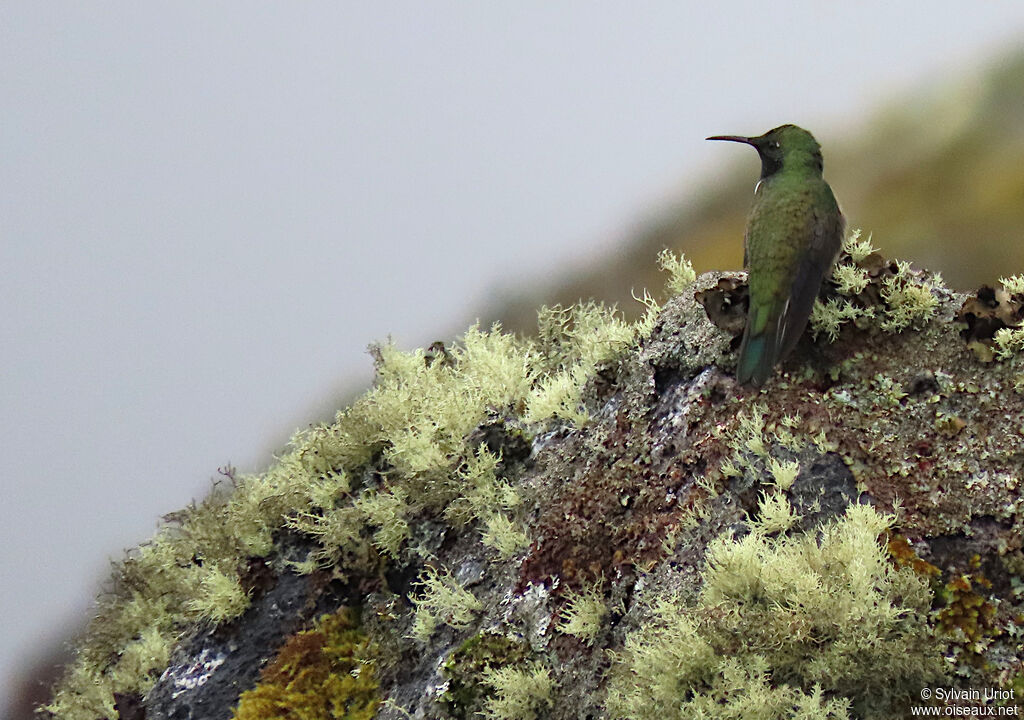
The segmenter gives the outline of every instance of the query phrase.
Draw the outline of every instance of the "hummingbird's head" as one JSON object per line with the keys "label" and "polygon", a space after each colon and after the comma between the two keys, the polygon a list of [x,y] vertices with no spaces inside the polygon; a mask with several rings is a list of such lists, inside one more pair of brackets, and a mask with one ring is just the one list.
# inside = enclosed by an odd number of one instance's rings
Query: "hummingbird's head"
{"label": "hummingbird's head", "polygon": [[783,169],[807,168],[820,173],[823,168],[823,161],[819,144],[809,132],[795,125],[787,124],[775,128],[757,137],[730,136],[713,136],[706,139],[740,142],[753,146],[758,152],[762,162],[761,180],[767,178]]}

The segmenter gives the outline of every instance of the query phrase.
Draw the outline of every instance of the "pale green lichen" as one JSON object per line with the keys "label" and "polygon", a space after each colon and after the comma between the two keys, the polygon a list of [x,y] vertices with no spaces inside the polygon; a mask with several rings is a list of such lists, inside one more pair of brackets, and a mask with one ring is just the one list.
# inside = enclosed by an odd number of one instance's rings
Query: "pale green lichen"
{"label": "pale green lichen", "polygon": [[556,306],[542,309],[538,316],[539,340],[548,349],[541,363],[543,376],[528,396],[524,419],[531,424],[552,417],[561,418],[577,424],[585,423],[589,416],[581,404],[583,387],[593,375],[597,367],[614,359],[635,343],[644,326],[630,324],[614,309],[593,302],[567,308]]}
{"label": "pale green lichen", "polygon": [[995,355],[1000,360],[1007,360],[1024,351],[1024,328],[1009,328],[1007,327],[998,329],[994,335],[995,349]]}
{"label": "pale green lichen", "polygon": [[719,470],[723,476],[733,478],[742,476],[743,472],[732,457],[728,457],[722,460]]}
{"label": "pale green lichen", "polygon": [[922,323],[934,316],[938,306],[938,299],[935,294],[935,289],[942,286],[941,279],[937,274],[929,281],[916,279],[911,272],[909,262],[895,260],[897,268],[895,275],[883,279],[881,295],[887,306],[880,319],[880,328],[887,332],[900,332],[910,327],[920,327]]}
{"label": "pale green lichen", "polygon": [[876,404],[885,407],[893,408],[898,407],[907,395],[902,385],[891,377],[881,374],[876,374],[871,381],[871,389],[874,391]]}
{"label": "pale green lichen", "polygon": [[838,263],[833,269],[832,277],[837,286],[838,291],[842,294],[847,296],[859,294],[867,287],[870,279],[867,271],[857,266],[843,263]]}
{"label": "pale green lichen", "polygon": [[600,582],[583,587],[579,590],[570,589],[566,591],[567,602],[559,613],[559,621],[556,627],[559,632],[577,637],[590,645],[594,642],[608,612],[608,607],[600,588]]}
{"label": "pale green lichen", "polygon": [[151,626],[143,629],[138,639],[127,644],[120,654],[116,669],[111,676],[112,685],[118,692],[134,692],[139,691],[138,678],[155,677],[167,666],[173,643],[159,628]]}
{"label": "pale green lichen", "polygon": [[[511,433],[536,431],[529,425],[555,418],[581,424],[589,418],[582,402],[584,387],[601,367],[614,362],[653,328],[658,306],[644,294],[645,319],[630,325],[612,309],[594,305],[544,311],[537,340],[517,339],[495,327],[488,331],[473,326],[460,343],[434,351],[403,352],[389,344],[376,349],[376,386],[333,422],[303,430],[293,438],[290,449],[264,474],[239,476],[226,472],[231,483],[177,517],[124,564],[113,597],[105,606],[50,708],[63,720],[86,720],[115,716],[112,692],[144,693],[154,682],[178,638],[197,623],[219,623],[243,613],[249,601],[238,574],[244,560],[273,552],[275,534],[286,526],[316,541],[318,547],[303,561],[290,563],[305,572],[327,567],[339,577],[379,570],[386,557],[427,550],[417,547],[408,522],[422,516],[458,527],[475,523],[482,540],[499,558],[512,556],[529,542],[517,492],[501,474],[501,456],[468,439],[481,424],[507,417]],[[423,641],[442,623],[461,629],[475,622],[481,603],[446,571],[427,569],[414,596],[413,635]],[[744,415],[734,453],[721,464],[726,473],[730,464],[772,471],[778,484],[790,474],[790,461],[770,456],[774,442],[797,446],[790,429],[766,429],[763,407]],[[540,665],[489,677],[494,691],[493,717],[527,717],[543,710],[552,691],[550,672]],[[743,675],[751,698],[783,697],[821,709],[813,685],[791,690],[769,682],[753,656]],[[582,602],[560,618],[563,631],[590,642],[600,627],[596,595],[589,608]],[[754,521],[763,536],[782,529],[786,508],[779,502]],[[688,262],[678,260],[669,287],[679,292],[692,280]],[[715,666],[725,676],[733,672],[728,658]]]}
{"label": "pale green lichen", "polygon": [[340,448],[353,450],[349,463],[362,464],[374,448],[379,448],[384,462],[405,478],[415,502],[422,505],[442,507],[458,494],[450,479],[452,461],[462,454],[466,435],[484,419],[489,408],[506,408],[521,400],[530,391],[535,377],[530,348],[496,327],[485,333],[474,325],[464,336],[462,346],[451,348],[452,364],[426,361],[424,351],[402,352],[390,345],[379,347],[375,386],[340,417],[335,427]]}
{"label": "pale green lichen", "polygon": [[757,518],[747,520],[757,528],[759,532],[768,535],[789,530],[803,518],[794,509],[783,493],[779,492],[770,492],[762,495]]}
{"label": "pale green lichen", "polygon": [[738,427],[735,435],[730,444],[736,452],[748,451],[761,458],[767,457],[768,452],[764,434],[765,426],[766,407],[762,404],[756,403],[749,408],[749,412],[740,412],[738,416]]}
{"label": "pale green lichen", "polygon": [[1000,282],[1008,293],[1012,295],[1019,294],[1024,294],[1024,274],[1019,274],[1004,278],[1000,278]]}
{"label": "pale green lichen", "polygon": [[589,369],[580,365],[549,376],[536,388],[530,393],[525,419],[529,422],[538,422],[545,418],[554,417],[563,419],[578,425],[585,424],[589,419],[589,413],[582,407],[581,398],[583,387],[589,378]]}
{"label": "pale green lichen", "polygon": [[643,296],[638,297],[634,294],[634,299],[646,308],[645,309],[640,319],[634,323],[633,330],[635,341],[649,336],[652,333],[658,317],[661,312],[661,305],[645,290]]}
{"label": "pale green lichen", "polygon": [[834,342],[838,337],[843,325],[863,319],[869,319],[874,317],[873,309],[856,306],[848,298],[832,297],[823,302],[817,300],[812,309],[810,324],[814,337],[824,334],[830,342]]}
{"label": "pale green lichen", "polygon": [[496,512],[486,516],[484,520],[484,528],[481,534],[481,539],[484,545],[494,550],[498,560],[508,560],[530,545],[530,538],[519,524],[510,519],[504,513]]}
{"label": "pale green lichen", "polygon": [[489,668],[482,672],[482,681],[492,688],[492,693],[484,702],[484,707],[480,715],[487,720],[534,720],[539,717],[543,708],[552,705],[551,695],[555,685],[548,668],[536,663],[526,667],[513,665]]}
{"label": "pale green lichen", "polygon": [[800,469],[799,462],[794,460],[790,461],[785,461],[770,457],[767,462],[769,472],[771,473],[774,483],[779,489],[784,491],[789,489],[799,474]]}
{"label": "pale green lichen", "polygon": [[[470,433],[498,415],[522,427],[556,418],[580,424],[588,420],[581,401],[583,388],[600,365],[612,362],[650,331],[659,308],[645,292],[646,313],[641,323],[631,324],[612,309],[592,303],[573,308],[542,310],[538,339],[520,339],[494,326],[489,331],[473,325],[455,345],[405,352],[388,343],[373,349],[377,373],[374,387],[331,422],[297,432],[288,449],[267,472],[242,476],[227,468],[224,483],[202,502],[174,515],[160,533],[124,563],[116,585],[51,703],[64,720],[88,720],[113,714],[112,690],[144,693],[154,682],[162,647],[172,648],[181,632],[199,622],[220,623],[240,615],[250,602],[237,577],[244,560],[273,553],[276,533],[285,527],[314,539],[317,546],[306,558],[282,561],[303,574],[329,568],[339,577],[378,570],[383,556],[395,558],[407,551],[429,556],[424,548],[412,547],[411,518],[430,516],[457,526],[478,523],[482,540],[501,559],[521,550],[529,541],[516,513],[519,497],[497,470],[499,457],[467,442]],[[428,580],[418,616],[423,628],[433,603],[444,600]],[[133,609],[144,601],[153,606],[141,613]],[[153,661],[139,661],[147,649]]]}
{"label": "pale green lichen", "polygon": [[248,595],[241,586],[237,574],[225,572],[217,568],[205,566],[191,568],[196,578],[195,586],[186,605],[189,611],[200,617],[215,623],[221,623],[241,615],[249,605]]}
{"label": "pale green lichen", "polygon": [[[927,586],[911,569],[894,569],[878,537],[893,520],[866,506],[851,506],[843,518],[812,532],[774,535],[778,524],[761,519],[750,523],[750,532],[739,540],[727,532],[709,546],[701,594],[694,604],[677,597],[664,598],[655,605],[653,618],[629,635],[611,673],[607,701],[608,716],[628,720],[681,720],[685,718],[886,718],[900,715],[920,689],[944,676],[940,648],[925,623],[932,600]],[[759,517],[778,516],[763,504]]]}
{"label": "pale green lichen", "polygon": [[859,264],[876,251],[870,243],[870,237],[866,240],[860,240],[861,230],[854,230],[844,243],[843,248],[850,260],[837,263],[831,273],[838,295],[823,301],[817,300],[812,310],[810,325],[815,338],[824,334],[830,343],[836,340],[843,325],[852,322],[862,327],[871,322],[886,332],[898,333],[910,328],[919,328],[936,313],[939,301],[936,292],[944,288],[941,277],[937,274],[926,278],[912,271],[908,262],[897,260],[891,275],[882,276],[878,289],[882,302],[879,306],[867,306],[854,298],[864,292],[872,280],[872,275]]}
{"label": "pale green lichen", "polygon": [[318,546],[304,561],[293,564],[296,570],[306,573],[319,569],[335,567],[358,567],[369,565],[371,548],[363,536],[365,515],[352,505],[306,510],[293,513],[285,520],[286,526],[314,539]]}
{"label": "pale green lichen", "polygon": [[861,239],[862,229],[854,229],[844,240],[842,250],[849,254],[855,263],[859,263],[865,260],[868,256],[877,251],[871,244],[872,235],[871,234],[865,239]]}
{"label": "pale green lichen", "polygon": [[776,446],[783,448],[791,453],[797,452],[804,447],[805,441],[792,430],[799,426],[799,420],[792,417],[768,426],[766,421],[767,409],[764,404],[754,403],[748,409],[737,412],[735,425],[721,426],[715,429],[715,435],[727,434],[726,444],[732,452],[723,458],[718,467],[718,472],[725,477],[741,477],[747,470],[758,476],[767,471],[773,484],[784,490],[792,485],[800,471],[799,463],[789,457],[778,457],[771,452],[780,453]]}
{"label": "pale green lichen", "polygon": [[501,459],[498,455],[491,452],[485,445],[481,445],[472,453],[467,455],[463,466],[456,471],[455,475],[462,488],[459,496],[452,500],[444,510],[444,518],[456,527],[465,525],[475,520],[487,517],[489,513],[511,510],[520,505],[520,498],[514,489],[506,482],[498,477],[496,472]]}
{"label": "pale green lichen", "polygon": [[479,600],[470,592],[460,585],[448,570],[440,571],[429,565],[421,575],[417,584],[418,593],[410,598],[415,608],[415,615],[410,637],[423,643],[427,642],[439,625],[444,624],[459,630],[469,626],[483,607]]}
{"label": "pale green lichen", "polygon": [[[42,708],[57,718],[74,718],[83,720],[107,717],[116,717],[118,713],[114,706],[113,692],[132,691],[123,685],[115,690],[114,677],[118,677],[121,683],[120,673],[116,666],[112,672],[103,673],[98,664],[89,662],[80,656],[69,666],[60,688],[51,702]],[[147,675],[135,677],[136,690],[142,690],[138,686]]]}
{"label": "pale green lichen", "polygon": [[397,559],[402,543],[411,535],[408,521],[409,499],[407,490],[400,485],[387,491],[379,492],[365,492],[355,502],[355,506],[365,517],[366,522],[374,529],[374,543],[380,550]]}
{"label": "pale green lichen", "polygon": [[671,295],[679,295],[690,286],[696,279],[696,273],[690,261],[686,259],[684,255],[677,255],[666,247],[657,255],[657,261],[659,268],[667,273],[669,277],[666,283],[666,288]]}

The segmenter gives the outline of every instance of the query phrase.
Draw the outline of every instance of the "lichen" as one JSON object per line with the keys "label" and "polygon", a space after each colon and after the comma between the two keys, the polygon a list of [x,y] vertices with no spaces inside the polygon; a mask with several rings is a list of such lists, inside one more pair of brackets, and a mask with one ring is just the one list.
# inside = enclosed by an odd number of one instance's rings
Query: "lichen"
{"label": "lichen", "polygon": [[788,718],[800,707],[801,717],[844,718],[849,716],[883,718],[901,714],[920,688],[943,677],[940,648],[926,626],[931,597],[927,587],[912,570],[894,568],[878,538],[893,520],[865,506],[851,506],[842,519],[826,525],[818,532],[771,535],[776,527],[753,522],[745,537],[724,534],[710,545],[699,600],[693,605],[676,596],[659,600],[652,620],[630,634],[613,670],[608,693],[608,715],[629,720],[653,720],[694,717],[723,718],[743,717]]}
{"label": "lichen", "polygon": [[439,703],[453,720],[469,720],[482,712],[486,698],[494,691],[492,685],[485,680],[485,673],[500,667],[517,666],[527,661],[531,655],[528,645],[521,641],[493,632],[485,632],[470,637],[449,656],[442,667],[442,673],[446,680],[443,694],[439,697]]}
{"label": "lichen", "polygon": [[528,422],[537,422],[550,417],[561,418],[580,425],[588,420],[588,414],[581,406],[582,389],[598,366],[613,359],[636,342],[639,328],[645,327],[643,323],[635,327],[614,309],[590,302],[568,308],[557,306],[541,309],[538,318],[538,338],[546,349],[541,365],[543,376],[529,394],[524,419]]}
{"label": "lichen", "polygon": [[996,347],[995,356],[1001,360],[1006,360],[1018,354],[1024,352],[1024,328],[1001,328],[994,334],[994,342]]}
{"label": "lichen", "polygon": [[815,336],[824,335],[831,342],[835,342],[843,325],[851,322],[860,327],[875,325],[885,332],[898,333],[910,328],[919,328],[936,314],[939,303],[938,293],[945,290],[941,277],[936,274],[930,276],[912,270],[909,263],[901,260],[886,263],[871,245],[870,238],[861,241],[861,230],[855,230],[845,239],[839,259],[833,269],[829,285],[834,295],[817,301],[812,310],[810,325]]}
{"label": "lichen", "polygon": [[363,514],[367,523],[374,528],[374,543],[380,550],[397,559],[402,543],[411,535],[407,516],[409,505],[408,491],[400,485],[389,490],[374,492],[365,492],[354,503],[355,508]]}
{"label": "lichen", "polygon": [[666,283],[666,290],[673,295],[680,294],[690,286],[696,278],[696,274],[692,265],[684,256],[675,254],[667,248],[658,253],[657,259],[658,267],[668,274],[669,278]]}
{"label": "lichen", "polygon": [[462,586],[449,571],[428,566],[421,575],[417,584],[420,591],[410,599],[415,608],[415,620],[409,636],[425,644],[441,623],[457,629],[461,629],[469,626],[477,614],[483,607],[473,594]]}
{"label": "lichen", "polygon": [[[229,467],[223,472],[226,481],[203,501],[169,517],[167,526],[124,563],[108,599],[49,708],[68,720],[88,720],[113,714],[113,690],[143,694],[155,681],[163,651],[146,663],[122,651],[146,637],[146,647],[172,648],[181,631],[198,622],[219,624],[240,616],[249,605],[248,592],[239,582],[239,570],[248,559],[274,553],[274,534],[285,528],[316,540],[318,547],[304,559],[285,558],[281,563],[306,574],[329,568],[338,578],[377,574],[385,558],[395,561],[407,551],[428,558],[429,551],[412,544],[411,520],[426,517],[442,518],[454,527],[478,523],[480,541],[503,560],[527,547],[529,539],[515,511],[521,499],[497,470],[501,456],[469,441],[470,433],[496,415],[511,418],[510,434],[556,418],[576,424],[588,421],[580,395],[596,368],[626,352],[650,327],[658,305],[645,293],[646,318],[632,325],[613,310],[597,304],[541,310],[539,338],[519,339],[495,326],[487,331],[473,325],[456,344],[403,352],[390,343],[373,347],[377,373],[374,387],[331,422],[297,432],[288,449],[267,472],[241,476]],[[136,613],[131,609],[136,602],[153,604],[152,612]]]}
{"label": "lichen", "polygon": [[491,692],[485,700],[480,715],[487,720],[536,720],[543,708],[552,704],[551,696],[555,683],[548,668],[538,663],[523,667],[515,666],[492,667],[485,670],[482,675],[483,683],[490,686]]}
{"label": "lichen", "polygon": [[498,560],[508,560],[530,545],[530,538],[519,525],[500,512],[494,512],[487,515],[484,521],[484,527],[481,533],[481,540],[483,544],[495,551]]}
{"label": "lichen", "polygon": [[570,589],[566,594],[566,601],[564,606],[559,612],[559,621],[556,627],[559,632],[577,637],[589,645],[593,644],[609,611],[602,590],[603,582],[598,581],[578,591]]}
{"label": "lichen", "polygon": [[249,599],[236,573],[229,574],[215,567],[202,566],[190,568],[196,578],[194,590],[186,604],[187,609],[196,615],[207,619],[215,623],[220,623],[238,616],[248,607]]}
{"label": "lichen", "polygon": [[1006,291],[1012,295],[1016,294],[1020,294],[1024,295],[1024,274],[1019,274],[1004,278],[1000,278],[999,282],[1001,283]]}

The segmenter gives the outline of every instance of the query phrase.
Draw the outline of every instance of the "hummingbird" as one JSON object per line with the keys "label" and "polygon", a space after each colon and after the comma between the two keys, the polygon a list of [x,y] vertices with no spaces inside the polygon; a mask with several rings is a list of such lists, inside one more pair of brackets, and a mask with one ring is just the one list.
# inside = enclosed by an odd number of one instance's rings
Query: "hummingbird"
{"label": "hummingbird", "polygon": [[771,375],[774,367],[788,356],[804,331],[822,283],[839,253],[845,229],[845,221],[830,187],[824,179],[821,148],[811,133],[795,125],[785,124],[756,137],[730,136],[713,136],[706,139],[746,143],[758,151],[762,166],[746,228],[744,247],[744,267],[748,270],[749,308],[740,348],[736,375],[738,382],[761,387]]}

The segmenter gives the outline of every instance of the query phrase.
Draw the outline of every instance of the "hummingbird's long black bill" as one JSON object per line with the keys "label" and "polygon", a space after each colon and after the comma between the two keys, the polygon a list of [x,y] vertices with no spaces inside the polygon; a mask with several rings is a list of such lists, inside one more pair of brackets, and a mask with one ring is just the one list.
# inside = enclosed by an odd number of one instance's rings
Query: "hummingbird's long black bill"
{"label": "hummingbird's long black bill", "polygon": [[748,144],[752,144],[752,138],[740,136],[724,135],[720,136],[712,136],[705,139],[709,140],[726,141],[738,142]]}

